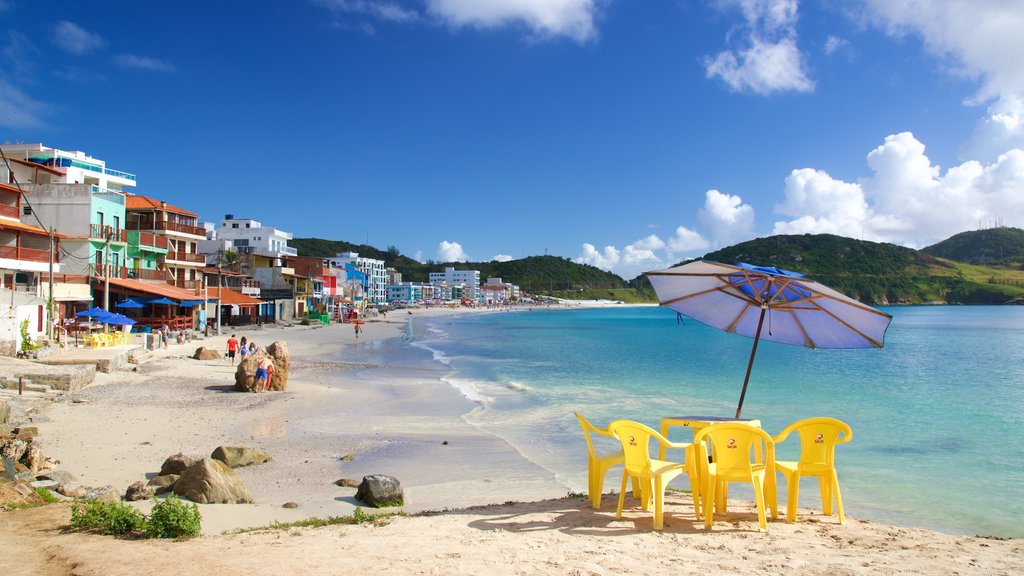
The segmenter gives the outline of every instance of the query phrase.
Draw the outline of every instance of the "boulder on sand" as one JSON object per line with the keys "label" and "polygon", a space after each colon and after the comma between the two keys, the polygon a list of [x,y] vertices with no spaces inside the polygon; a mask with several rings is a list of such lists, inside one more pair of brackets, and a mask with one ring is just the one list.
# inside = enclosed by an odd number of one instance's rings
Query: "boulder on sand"
{"label": "boulder on sand", "polygon": [[197,458],[185,455],[179,452],[167,458],[162,465],[158,476],[163,476],[171,474],[175,474],[179,475],[186,469],[196,462]]}
{"label": "boulder on sand", "polygon": [[238,365],[235,376],[235,390],[241,392],[251,392],[255,390],[254,376],[260,359],[267,357],[271,358],[274,368],[270,383],[270,390],[275,391],[282,391],[286,389],[290,371],[290,358],[286,342],[282,341],[276,341],[265,348],[259,349]]}
{"label": "boulder on sand", "polygon": [[355,498],[373,507],[390,507],[404,505],[404,494],[400,483],[395,477],[379,474],[375,474],[364,477],[357,490]]}
{"label": "boulder on sand", "polygon": [[220,461],[209,458],[203,458],[182,472],[181,477],[174,483],[172,491],[177,495],[197,503],[211,504],[216,503],[252,503],[253,501],[246,488],[233,470]]}
{"label": "boulder on sand", "polygon": [[206,347],[198,347],[192,357],[193,359],[200,360],[220,360],[224,358],[224,354],[220,350]]}
{"label": "boulder on sand", "polygon": [[211,458],[222,462],[231,468],[236,468],[253,465],[266,463],[272,460],[271,456],[261,451],[252,448],[231,446],[220,446],[213,451]]}

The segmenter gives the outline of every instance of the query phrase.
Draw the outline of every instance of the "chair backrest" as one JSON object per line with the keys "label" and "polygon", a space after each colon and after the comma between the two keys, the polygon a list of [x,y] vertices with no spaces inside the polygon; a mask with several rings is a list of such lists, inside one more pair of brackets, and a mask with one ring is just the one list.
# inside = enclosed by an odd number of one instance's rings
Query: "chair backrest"
{"label": "chair backrest", "polygon": [[[747,424],[736,422],[721,422],[702,429],[695,435],[694,443],[698,450],[698,462],[705,471],[708,461],[705,443],[710,442],[712,447],[712,457],[715,464],[718,477],[726,480],[749,481],[755,466],[774,461],[774,442],[771,436],[761,429]],[[764,446],[763,460],[759,463],[755,463],[754,452],[755,445]]]}
{"label": "chair backrest", "polygon": [[794,431],[798,432],[801,440],[801,449],[799,463],[802,468],[809,471],[815,471],[827,470],[834,467],[834,449],[836,444],[847,442],[852,439],[852,430],[848,424],[837,419],[825,417],[815,417],[798,421],[789,425],[775,437],[776,442],[782,442]]}
{"label": "chair backrest", "polygon": [[609,425],[609,432],[620,440],[624,459],[624,468],[629,475],[639,476],[651,470],[651,461],[649,451],[649,444],[652,437],[664,441],[663,437],[655,430],[637,422],[626,420],[616,420]]}
{"label": "chair backrest", "polygon": [[577,412],[573,412],[582,426],[588,449],[589,454],[591,457],[595,457],[595,451],[591,437],[591,432],[606,436],[611,436],[610,432],[604,429],[598,428]]}

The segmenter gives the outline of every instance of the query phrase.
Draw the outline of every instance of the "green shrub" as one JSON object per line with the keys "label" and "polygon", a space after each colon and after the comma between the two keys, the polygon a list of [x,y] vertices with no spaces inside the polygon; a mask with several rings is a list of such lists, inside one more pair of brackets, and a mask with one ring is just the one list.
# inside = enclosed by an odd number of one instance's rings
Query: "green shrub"
{"label": "green shrub", "polygon": [[93,531],[110,535],[121,535],[146,529],[146,520],[143,514],[134,508],[121,502],[111,503],[102,502],[97,500],[91,500],[83,504],[77,502],[72,505],[72,511],[70,528],[74,531]]}
{"label": "green shrub", "polygon": [[188,538],[200,535],[201,531],[201,515],[197,505],[193,503],[187,504],[182,502],[177,496],[172,493],[163,502],[155,501],[146,528],[147,536],[155,538]]}
{"label": "green shrub", "polygon": [[46,488],[39,487],[41,488],[36,488],[36,492],[42,499],[45,503],[50,504],[60,502],[60,501],[51,491]]}

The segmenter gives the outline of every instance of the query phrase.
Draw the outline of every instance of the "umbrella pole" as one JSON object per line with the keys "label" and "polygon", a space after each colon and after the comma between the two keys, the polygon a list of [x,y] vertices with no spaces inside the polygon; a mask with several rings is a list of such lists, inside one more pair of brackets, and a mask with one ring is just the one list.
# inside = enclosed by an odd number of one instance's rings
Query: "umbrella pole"
{"label": "umbrella pole", "polygon": [[742,407],[757,348],[763,324],[763,322],[767,308],[762,306],[756,333],[749,360],[748,365],[737,408],[735,418],[740,419]]}

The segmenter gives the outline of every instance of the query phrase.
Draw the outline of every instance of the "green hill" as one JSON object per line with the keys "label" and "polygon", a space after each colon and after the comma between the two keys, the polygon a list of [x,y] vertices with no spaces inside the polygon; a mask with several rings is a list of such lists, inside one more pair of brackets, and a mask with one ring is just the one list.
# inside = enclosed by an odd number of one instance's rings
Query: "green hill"
{"label": "green hill", "polygon": [[1020,264],[1024,263],[1024,230],[1010,227],[1000,227],[982,230],[962,232],[934,245],[924,248],[922,252],[937,257],[969,264],[985,264],[994,266]]}
{"label": "green hill", "polygon": [[[868,242],[832,235],[782,235],[755,239],[706,254],[704,259],[728,263],[741,262],[775,266],[804,274],[868,304],[920,304],[925,303],[1000,304],[1024,298],[1024,256],[1013,256],[1013,238],[1024,237],[1024,231],[1016,229],[996,229],[965,234],[977,244],[962,242],[967,248],[955,253],[963,262],[931,253],[935,247],[960,245],[962,233],[923,251],[884,243]],[[648,280],[642,276],[627,282],[615,274],[555,256],[535,256],[506,262],[422,263],[402,255],[394,246],[382,251],[371,246],[312,238],[297,238],[289,243],[303,256],[334,256],[339,252],[354,251],[363,256],[379,259],[401,272],[405,281],[427,282],[429,272],[442,271],[445,266],[479,270],[482,278],[497,277],[520,286],[524,292],[565,298],[622,300],[628,302],[656,302],[656,297]],[[970,263],[969,254],[993,254],[993,246],[1003,246],[999,267]],[[992,240],[993,234],[984,235],[988,240],[976,240],[981,232],[1004,234],[1008,239]]]}

